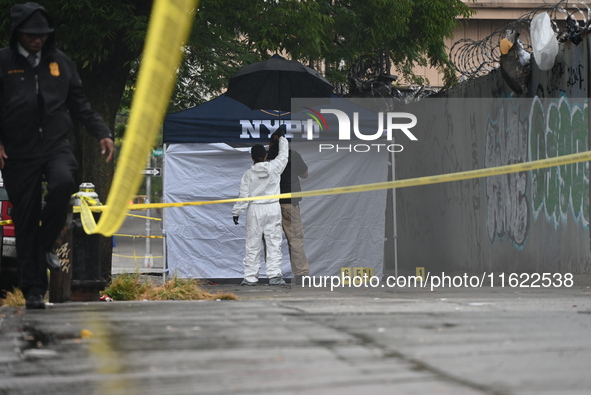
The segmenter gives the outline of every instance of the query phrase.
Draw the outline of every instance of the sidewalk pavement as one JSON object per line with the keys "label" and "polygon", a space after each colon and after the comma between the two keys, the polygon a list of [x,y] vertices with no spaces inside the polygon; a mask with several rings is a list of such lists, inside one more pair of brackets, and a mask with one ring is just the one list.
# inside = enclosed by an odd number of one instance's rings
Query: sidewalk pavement
{"label": "sidewalk pavement", "polygon": [[[163,234],[161,221],[156,220],[162,218],[161,213],[157,210],[150,210],[150,214],[146,210],[130,211],[117,233],[113,237],[113,244],[112,265],[111,270],[113,274],[128,273],[162,273],[164,264],[163,243],[162,239]],[[149,234],[151,238],[145,237]]]}
{"label": "sidewalk pavement", "polygon": [[0,307],[0,395],[33,394],[315,394],[589,394],[591,387],[591,288],[584,286],[533,290],[505,288],[471,289],[443,288],[432,291],[424,288],[371,291],[366,289],[334,292],[328,290],[300,291],[287,286],[241,287],[237,285],[207,285],[209,291],[233,292],[242,299],[235,301],[100,302],[54,304],[42,312]]}

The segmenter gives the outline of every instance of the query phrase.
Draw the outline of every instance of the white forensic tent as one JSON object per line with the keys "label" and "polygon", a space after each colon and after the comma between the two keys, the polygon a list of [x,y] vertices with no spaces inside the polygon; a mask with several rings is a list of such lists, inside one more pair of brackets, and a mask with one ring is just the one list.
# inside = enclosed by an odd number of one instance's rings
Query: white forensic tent
{"label": "white forensic tent", "polygon": [[[303,191],[386,181],[389,157],[387,151],[345,155],[341,152],[318,152],[318,146],[301,144],[303,128],[302,121],[288,119],[290,115],[251,109],[223,95],[202,105],[166,117],[164,125],[164,199],[166,203],[219,200],[237,197],[241,176],[251,164],[249,149],[255,143],[267,144],[270,136],[282,122],[287,125],[288,137],[309,167],[309,178],[301,180]],[[300,204],[305,236],[305,249],[310,265],[310,274],[314,276],[338,276],[342,267],[372,267],[378,277],[383,273],[384,235],[386,200],[386,190],[368,192],[303,198]],[[166,237],[168,274],[184,278],[221,279],[239,279],[243,277],[244,235],[245,214],[241,217],[239,226],[234,225],[231,214],[232,203],[165,208],[163,225]],[[284,240],[283,277],[291,277],[287,246]],[[264,263],[259,276],[264,277]]]}

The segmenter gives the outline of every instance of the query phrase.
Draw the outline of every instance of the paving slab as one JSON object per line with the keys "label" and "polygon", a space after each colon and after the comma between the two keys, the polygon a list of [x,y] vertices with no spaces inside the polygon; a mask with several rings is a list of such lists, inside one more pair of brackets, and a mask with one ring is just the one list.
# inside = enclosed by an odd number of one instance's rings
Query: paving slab
{"label": "paving slab", "polygon": [[424,289],[409,288],[393,292],[359,289],[355,291],[303,290],[288,286],[241,287],[235,284],[210,284],[203,287],[212,292],[232,292],[239,296],[239,301],[81,302],[49,305],[45,311],[33,311],[0,307],[0,395],[27,394],[321,394],[588,394],[591,387],[591,288],[584,286],[540,290],[440,288],[435,292]]}

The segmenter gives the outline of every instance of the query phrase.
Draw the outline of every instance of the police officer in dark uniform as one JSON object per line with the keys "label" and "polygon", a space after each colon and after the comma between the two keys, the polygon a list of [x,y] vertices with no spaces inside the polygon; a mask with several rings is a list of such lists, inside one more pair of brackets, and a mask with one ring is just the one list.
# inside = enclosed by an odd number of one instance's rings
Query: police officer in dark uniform
{"label": "police officer in dark uniform", "polygon": [[[100,116],[91,107],[83,92],[82,85],[75,66],[67,56],[55,47],[55,34],[52,22],[46,10],[37,3],[29,2],[11,7],[12,26],[9,46],[0,50],[0,166],[8,194],[13,206],[12,215],[15,227],[17,256],[21,270],[20,286],[25,296],[27,309],[45,309],[44,296],[48,286],[47,269],[60,270],[60,262],[54,250],[54,244],[65,224],[71,194],[75,191],[75,173],[77,165],[73,150],[65,138],[72,127],[71,114],[81,121],[89,133],[99,140],[102,152],[108,162],[113,158],[114,148],[112,135]],[[42,208],[42,181],[47,182],[47,194]]]}
{"label": "police officer in dark uniform", "polygon": [[[282,218],[282,225],[288,244],[292,274],[292,284],[301,285],[303,276],[309,276],[309,263],[304,248],[304,233],[299,204],[300,198],[285,198],[280,200]],[[308,167],[299,153],[292,149],[289,151],[288,162],[281,176],[280,187],[280,193],[301,192],[300,178],[304,179],[308,177]],[[271,139],[269,145],[269,151],[268,158],[271,159],[275,158],[277,154],[277,145],[275,141]]]}

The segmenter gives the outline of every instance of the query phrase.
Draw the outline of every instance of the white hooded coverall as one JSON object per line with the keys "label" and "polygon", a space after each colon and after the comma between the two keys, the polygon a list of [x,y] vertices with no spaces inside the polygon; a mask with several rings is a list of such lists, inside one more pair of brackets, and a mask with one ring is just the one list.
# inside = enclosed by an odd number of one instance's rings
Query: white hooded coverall
{"label": "white hooded coverall", "polygon": [[[261,200],[236,202],[231,212],[233,216],[240,216],[248,206],[246,221],[246,244],[244,260],[244,280],[251,282],[257,282],[260,269],[260,253],[263,236],[266,244],[266,274],[268,278],[282,277],[281,263],[282,259],[281,245],[282,239],[281,210],[278,198]],[[258,196],[275,195],[280,194],[280,179],[288,160],[288,140],[282,136],[279,140],[279,153],[276,158],[268,162],[258,162],[245,172],[241,181],[239,198]]]}

